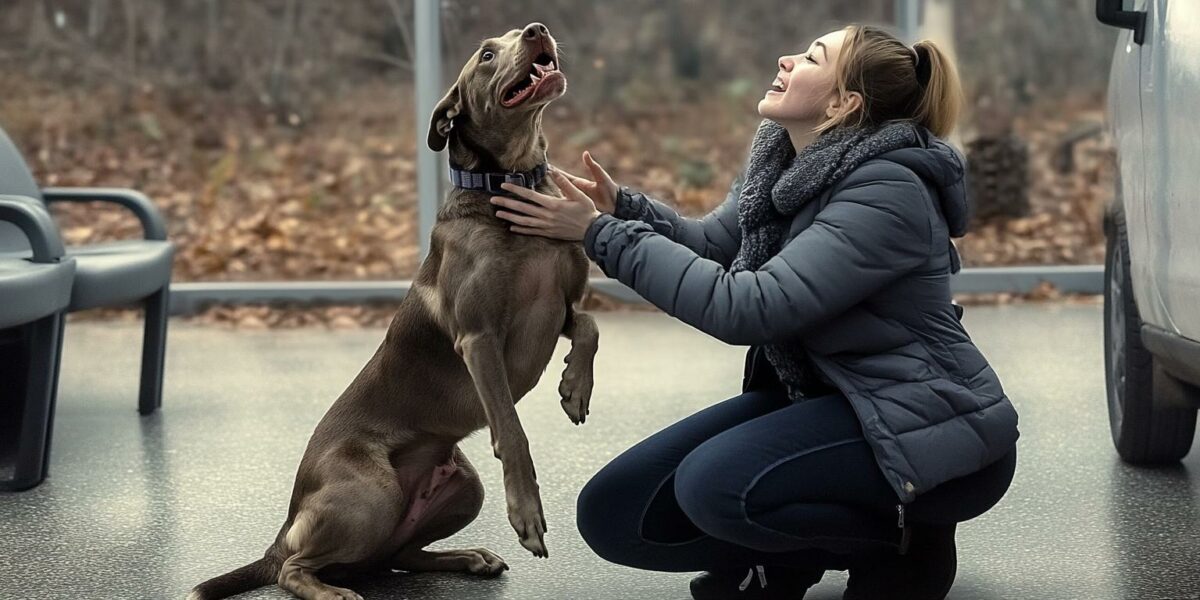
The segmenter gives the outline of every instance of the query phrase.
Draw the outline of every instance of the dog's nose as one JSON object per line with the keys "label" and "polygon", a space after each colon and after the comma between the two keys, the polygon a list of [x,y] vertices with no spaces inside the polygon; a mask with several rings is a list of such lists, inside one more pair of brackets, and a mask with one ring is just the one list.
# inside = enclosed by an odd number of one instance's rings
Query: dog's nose
{"label": "dog's nose", "polygon": [[523,34],[524,39],[535,41],[549,34],[546,26],[537,22],[535,22],[530,24],[524,29]]}

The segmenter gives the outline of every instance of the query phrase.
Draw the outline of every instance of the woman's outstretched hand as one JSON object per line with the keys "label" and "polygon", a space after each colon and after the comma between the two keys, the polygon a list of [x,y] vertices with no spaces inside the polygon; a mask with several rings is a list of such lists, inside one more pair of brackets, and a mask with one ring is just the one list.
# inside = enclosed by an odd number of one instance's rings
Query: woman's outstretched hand
{"label": "woman's outstretched hand", "polygon": [[572,241],[581,241],[589,226],[601,213],[589,195],[580,190],[563,172],[551,167],[549,174],[564,195],[560,197],[543,194],[528,188],[509,183],[502,184],[501,188],[527,201],[499,196],[491,196],[491,202],[515,212],[498,210],[496,216],[511,222],[510,230],[514,232]]}
{"label": "woman's outstretched hand", "polygon": [[608,174],[592,157],[589,152],[585,151],[582,156],[582,160],[592,175],[592,180],[579,177],[555,167],[569,179],[574,186],[590,198],[598,210],[610,214],[614,212],[616,197],[619,187]]}

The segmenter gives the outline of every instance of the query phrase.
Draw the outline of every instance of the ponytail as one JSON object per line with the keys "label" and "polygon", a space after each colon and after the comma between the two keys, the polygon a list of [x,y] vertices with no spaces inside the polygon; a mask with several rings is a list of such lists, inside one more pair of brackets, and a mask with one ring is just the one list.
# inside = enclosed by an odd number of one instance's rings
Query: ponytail
{"label": "ponytail", "polygon": [[960,80],[954,62],[931,40],[923,40],[913,46],[917,59],[915,71],[917,82],[921,89],[913,119],[930,130],[939,137],[945,137],[953,130],[963,105],[963,94]]}
{"label": "ponytail", "polygon": [[843,96],[849,92],[859,92],[863,98],[862,108],[852,113],[843,113],[820,124],[816,129],[818,133],[840,126],[877,125],[894,120],[911,120],[927,128],[937,137],[945,137],[953,131],[964,103],[961,83],[954,63],[948,55],[931,40],[922,40],[910,48],[886,30],[868,25],[852,25],[847,27],[837,66],[836,92]]}

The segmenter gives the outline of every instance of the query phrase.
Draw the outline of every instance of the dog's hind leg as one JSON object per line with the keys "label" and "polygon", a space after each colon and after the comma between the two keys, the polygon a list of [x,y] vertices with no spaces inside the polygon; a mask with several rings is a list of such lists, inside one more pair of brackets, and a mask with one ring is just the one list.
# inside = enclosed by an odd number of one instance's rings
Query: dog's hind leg
{"label": "dog's hind leg", "polygon": [[422,549],[428,544],[448,537],[460,531],[477,517],[483,505],[484,489],[474,468],[456,445],[452,460],[457,467],[451,479],[446,482],[445,486],[429,512],[425,513],[409,539],[400,550],[396,552],[388,562],[391,569],[419,572],[424,571],[464,571],[482,575],[495,575],[508,568],[500,557],[485,548],[436,551]]}
{"label": "dog's hind leg", "polygon": [[591,315],[577,311],[569,305],[562,335],[572,340],[571,349],[563,361],[567,363],[558,388],[563,409],[574,424],[583,424],[588,413],[593,384],[594,357],[598,349],[598,328],[594,319]]}
{"label": "dog's hind leg", "polygon": [[336,461],[343,464],[326,464],[326,473],[341,475],[340,479],[327,482],[304,501],[284,539],[285,550],[291,554],[282,564],[278,578],[279,586],[305,600],[361,600],[361,596],[351,590],[329,585],[319,580],[316,573],[331,564],[340,568],[369,564],[385,551],[391,532],[400,518],[397,500],[401,491],[389,471],[365,471],[351,462]]}
{"label": "dog's hind leg", "polygon": [[405,551],[396,555],[393,560],[392,568],[401,570],[417,572],[436,571],[463,571],[479,575],[494,576],[509,568],[502,558],[485,548],[474,548],[438,551],[420,550]]}
{"label": "dog's hind leg", "polygon": [[330,561],[322,557],[309,557],[296,555],[285,561],[282,567],[279,579],[280,587],[305,600],[363,600],[362,596],[351,590],[333,586],[323,583],[316,577],[315,572],[322,567],[339,561]]}

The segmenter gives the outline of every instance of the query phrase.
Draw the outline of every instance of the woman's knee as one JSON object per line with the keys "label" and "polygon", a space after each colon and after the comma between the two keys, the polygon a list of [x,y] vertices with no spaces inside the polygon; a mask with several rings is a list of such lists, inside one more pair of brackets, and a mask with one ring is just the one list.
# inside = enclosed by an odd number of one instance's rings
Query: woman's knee
{"label": "woman's knee", "polygon": [[577,498],[576,515],[577,528],[581,536],[594,553],[608,561],[625,565],[628,561],[628,554],[637,541],[637,522],[638,508],[632,500],[619,470],[605,467],[593,476],[582,488]]}
{"label": "woman's knee", "polygon": [[597,542],[601,542],[609,530],[605,525],[608,517],[607,513],[613,496],[609,489],[607,473],[603,468],[585,484],[578,495],[576,510],[577,527],[584,540],[595,549]]}
{"label": "woman's knee", "polygon": [[740,480],[737,466],[733,464],[729,452],[705,443],[692,451],[680,464],[675,473],[674,490],[677,501],[681,509],[697,528],[714,537],[727,540],[735,536],[738,530],[746,526],[743,499],[737,487]]}

